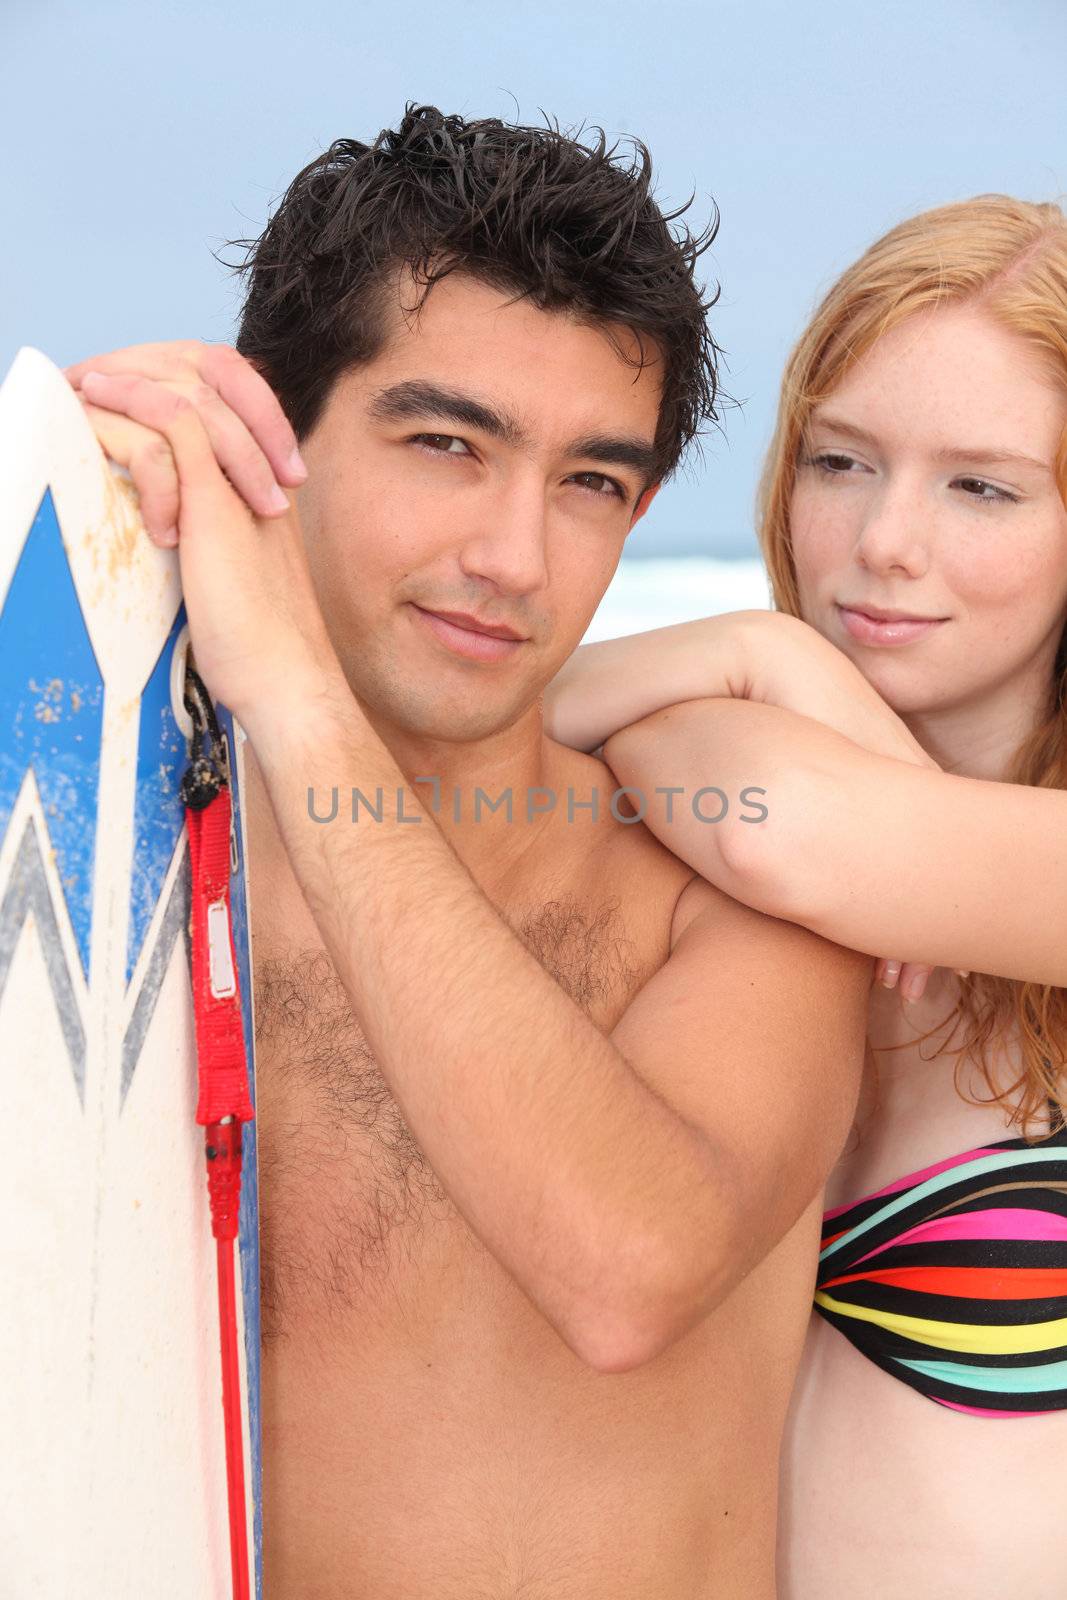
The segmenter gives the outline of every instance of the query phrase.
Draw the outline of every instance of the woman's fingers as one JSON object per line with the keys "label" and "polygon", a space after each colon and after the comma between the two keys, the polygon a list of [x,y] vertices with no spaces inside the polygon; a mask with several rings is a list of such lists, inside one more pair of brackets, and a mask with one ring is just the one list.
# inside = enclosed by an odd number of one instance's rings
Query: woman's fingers
{"label": "woman's fingers", "polygon": [[[82,387],[86,374],[95,370],[109,376],[145,377],[169,384],[185,386],[195,401],[199,390],[210,389],[237,420],[266,461],[277,485],[298,486],[308,475],[299,454],[296,436],[275,394],[251,362],[230,346],[206,344],[199,341],[173,341],[136,345],[88,358],[63,369],[74,388]],[[241,450],[248,456],[248,445],[242,441]],[[205,406],[211,403],[204,394]]]}
{"label": "woman's fingers", "polygon": [[[879,958],[875,965],[874,982],[891,989],[898,986],[903,999],[914,1002],[920,999],[935,968],[929,965]],[[964,979],[970,976],[969,970],[953,969],[959,978]]]}
{"label": "woman's fingers", "polygon": [[901,968],[899,987],[903,1000],[914,1002],[918,1000],[924,992],[929,978],[934,969],[930,966],[910,963],[904,963]]}
{"label": "woman's fingers", "polygon": [[276,480],[268,462],[246,427],[208,384],[188,385],[183,381],[164,384],[135,374],[101,373],[89,368],[81,376],[81,394],[98,406],[129,414],[137,410],[150,390],[181,395],[197,410],[220,466],[235,488],[253,511],[264,517],[276,516],[288,510],[287,496]]}

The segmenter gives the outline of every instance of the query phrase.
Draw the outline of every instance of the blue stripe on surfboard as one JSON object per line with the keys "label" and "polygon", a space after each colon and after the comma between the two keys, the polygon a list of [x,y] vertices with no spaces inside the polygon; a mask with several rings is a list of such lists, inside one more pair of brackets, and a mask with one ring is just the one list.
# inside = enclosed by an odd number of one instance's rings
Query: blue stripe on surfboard
{"label": "blue stripe on surfboard", "polygon": [[[242,1139],[244,1153],[238,1235],[244,1319],[247,1384],[247,1418],[249,1430],[256,1600],[261,1600],[262,1568],[262,1469],[260,1392],[260,1268],[258,1214],[258,1184],[256,1122],[243,1124]],[[237,869],[231,880],[231,925],[238,970],[244,1037],[253,1104],[255,1097],[252,985],[245,862],[241,844],[242,796],[236,781],[236,745],[232,715],[220,704],[217,708],[220,725],[229,742],[235,838],[237,842]]]}
{"label": "blue stripe on surfboard", "polygon": [[0,835],[2,839],[28,767],[32,766],[44,808],[48,833],[83,971],[88,978],[103,702],[103,683],[73,581],[50,489],[46,489],[28,534],[0,615]]}
{"label": "blue stripe on surfboard", "polygon": [[130,981],[184,825],[184,812],[180,798],[180,782],[188,761],[188,744],[174,716],[171,699],[171,668],[174,646],[186,619],[184,606],[180,607],[141,696],[134,809],[134,837],[127,947],[126,983]]}

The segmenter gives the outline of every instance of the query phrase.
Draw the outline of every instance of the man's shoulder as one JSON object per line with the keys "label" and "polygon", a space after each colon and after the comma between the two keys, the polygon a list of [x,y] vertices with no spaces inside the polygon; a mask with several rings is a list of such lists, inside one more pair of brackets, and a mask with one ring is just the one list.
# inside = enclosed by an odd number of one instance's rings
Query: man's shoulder
{"label": "man's shoulder", "polygon": [[677,900],[671,924],[670,957],[699,943],[722,949],[726,943],[743,943],[751,952],[761,952],[779,971],[782,964],[839,972],[844,982],[869,969],[871,957],[837,944],[802,926],[748,906],[694,872],[683,886]]}
{"label": "man's shoulder", "polygon": [[769,924],[775,924],[777,919],[748,907],[706,879],[694,870],[689,869],[689,875],[680,887],[671,922],[670,949],[672,954],[686,933],[691,941],[701,931],[706,938],[744,933],[757,939]]}

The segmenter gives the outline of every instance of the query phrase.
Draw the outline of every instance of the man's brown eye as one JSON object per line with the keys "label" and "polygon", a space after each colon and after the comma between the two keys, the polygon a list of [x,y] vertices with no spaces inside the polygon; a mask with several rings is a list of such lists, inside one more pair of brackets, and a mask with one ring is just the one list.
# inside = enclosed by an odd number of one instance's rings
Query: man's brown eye
{"label": "man's brown eye", "polygon": [[573,481],[599,495],[620,495],[621,491],[615,481],[602,474],[588,472],[574,475]]}
{"label": "man's brown eye", "polygon": [[455,436],[430,433],[424,433],[415,436],[416,441],[425,447],[440,453],[467,454],[467,448],[461,439]]}

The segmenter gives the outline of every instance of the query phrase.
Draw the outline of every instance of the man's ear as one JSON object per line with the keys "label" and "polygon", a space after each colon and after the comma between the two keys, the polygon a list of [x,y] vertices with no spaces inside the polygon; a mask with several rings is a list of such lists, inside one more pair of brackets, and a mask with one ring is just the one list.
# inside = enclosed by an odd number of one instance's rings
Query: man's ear
{"label": "man's ear", "polygon": [[661,483],[655,483],[642,493],[638,500],[633,513],[628,531],[632,531],[633,528],[644,515],[661,488]]}

